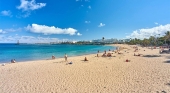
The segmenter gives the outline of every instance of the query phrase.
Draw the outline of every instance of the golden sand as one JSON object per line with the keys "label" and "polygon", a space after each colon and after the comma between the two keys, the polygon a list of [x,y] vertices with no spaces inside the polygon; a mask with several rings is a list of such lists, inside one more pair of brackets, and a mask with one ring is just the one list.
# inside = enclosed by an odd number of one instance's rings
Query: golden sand
{"label": "golden sand", "polygon": [[[159,55],[159,49],[153,49],[153,50],[146,48],[141,48],[140,46],[138,52],[134,52],[133,46],[125,45],[121,45],[117,45],[118,46],[123,47],[120,52],[124,54],[118,54],[113,51],[113,57],[101,57],[102,53],[99,54],[100,57],[96,57],[95,58],[96,54],[87,55],[74,57],[68,57],[68,62],[65,62],[63,58],[52,60],[44,60],[24,62],[15,63],[7,64],[4,66],[0,66],[0,93],[170,93],[170,61],[167,60],[170,58],[168,54],[163,54],[159,57],[147,57],[150,55]],[[137,54],[139,53],[145,56],[134,56],[134,53]],[[82,61],[86,56],[89,61]],[[74,64],[65,64],[71,61]],[[126,59],[130,60],[130,62],[125,62]]]}

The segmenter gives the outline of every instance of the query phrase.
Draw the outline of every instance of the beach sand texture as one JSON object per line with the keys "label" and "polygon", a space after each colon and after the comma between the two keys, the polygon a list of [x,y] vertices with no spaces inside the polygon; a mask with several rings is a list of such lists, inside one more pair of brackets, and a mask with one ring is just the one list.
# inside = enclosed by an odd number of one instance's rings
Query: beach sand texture
{"label": "beach sand texture", "polygon": [[[53,60],[41,60],[37,61],[23,62],[8,64],[4,66],[0,66],[0,93],[170,93],[170,61],[168,61],[170,58],[168,54],[161,54],[161,57],[150,57],[134,56],[134,53],[138,54],[139,53],[145,55],[159,55],[159,49],[154,49],[152,50],[147,48],[143,48],[139,47],[140,50],[138,52],[134,52],[135,49],[131,46],[123,44],[118,44],[115,46],[125,47],[120,52],[124,54],[118,54],[113,52],[113,57],[101,57],[102,53],[99,54],[100,57],[96,57],[95,58],[96,54],[87,55],[74,57],[68,57],[68,62],[72,61],[74,63],[65,65],[68,63],[64,61],[64,58],[61,58]],[[89,61],[82,61],[86,56]],[[129,62],[125,62],[126,59],[132,60]],[[105,51],[99,51],[103,53]]]}

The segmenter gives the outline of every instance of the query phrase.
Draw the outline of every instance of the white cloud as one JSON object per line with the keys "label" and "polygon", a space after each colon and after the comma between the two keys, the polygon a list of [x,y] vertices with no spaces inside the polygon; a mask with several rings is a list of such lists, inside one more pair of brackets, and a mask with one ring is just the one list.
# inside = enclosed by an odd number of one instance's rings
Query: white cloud
{"label": "white cloud", "polygon": [[74,34],[78,31],[76,29],[70,28],[66,28],[64,29],[52,26],[51,27],[49,26],[43,25],[33,24],[30,26],[29,24],[26,28],[26,29],[34,33],[41,33],[45,35],[54,34],[63,34],[76,35]]}
{"label": "white cloud", "polygon": [[1,28],[0,30],[0,34],[3,34],[7,32],[5,30],[4,32]]}
{"label": "white cloud", "polygon": [[168,25],[161,25],[156,27],[145,29],[141,29],[133,31],[129,36],[126,36],[126,38],[137,38],[141,39],[148,38],[151,36],[158,35],[158,34],[163,35],[165,35],[165,32],[170,31],[170,24],[166,24]]}
{"label": "white cloud", "polygon": [[5,11],[1,11],[1,15],[5,16],[9,16],[12,17],[12,15],[10,14],[12,14],[10,10],[6,11],[8,10],[3,10]]}
{"label": "white cloud", "polygon": [[98,27],[102,27],[106,25],[102,23],[100,23]]}
{"label": "white cloud", "polygon": [[29,17],[27,16],[31,15],[31,11],[39,9],[46,6],[46,3],[36,3],[36,1],[34,0],[20,0],[21,4],[15,8],[22,10],[22,13],[24,14],[19,14],[19,16],[16,16],[20,18],[21,17]]}
{"label": "white cloud", "polygon": [[89,9],[91,9],[91,6],[88,6]]}
{"label": "white cloud", "polygon": [[21,4],[20,6],[17,6],[17,8],[23,10],[23,11],[27,11],[39,9],[46,6],[46,3],[36,3],[36,1],[34,0],[29,1],[27,0],[20,0]]}
{"label": "white cloud", "polygon": [[159,23],[155,22],[156,25],[159,25],[157,24]]}
{"label": "white cloud", "polygon": [[85,21],[86,24],[87,22],[87,24],[92,22],[88,21]]}
{"label": "white cloud", "polygon": [[78,36],[81,36],[83,34],[77,33]]}

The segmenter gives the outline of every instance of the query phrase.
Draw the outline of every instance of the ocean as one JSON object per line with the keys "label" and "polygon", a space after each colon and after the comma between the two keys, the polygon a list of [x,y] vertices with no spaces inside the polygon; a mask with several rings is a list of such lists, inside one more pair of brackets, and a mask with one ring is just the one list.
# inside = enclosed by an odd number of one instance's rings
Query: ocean
{"label": "ocean", "polygon": [[50,59],[53,54],[56,58],[59,58],[64,57],[65,53],[69,56],[67,57],[73,56],[77,56],[91,54],[97,53],[98,49],[101,52],[108,51],[110,48],[110,50],[114,50],[117,48],[112,46],[98,45],[69,45],[63,44],[53,45],[43,44],[45,45],[31,44],[22,44],[18,45],[14,44],[0,44],[0,63],[6,63],[11,61],[11,59],[15,59],[17,63],[18,62],[24,61],[41,60]]}

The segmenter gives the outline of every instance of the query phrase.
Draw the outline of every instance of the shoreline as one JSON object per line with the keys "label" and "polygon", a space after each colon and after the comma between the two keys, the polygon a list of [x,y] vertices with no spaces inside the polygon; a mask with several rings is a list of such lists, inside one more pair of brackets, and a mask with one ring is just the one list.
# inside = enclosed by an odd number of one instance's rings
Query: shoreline
{"label": "shoreline", "polygon": [[[16,63],[21,62],[26,62],[33,61],[37,61],[50,60],[52,58],[50,57],[48,58],[46,58],[42,59],[44,58],[40,59],[33,59],[25,60],[17,61],[17,59],[15,59],[16,61]],[[96,53],[88,52],[90,53],[84,54],[80,54],[76,55],[78,54],[70,56],[68,54],[68,57],[73,57],[84,56],[93,54],[97,54],[97,50]],[[11,62],[11,58],[8,62],[0,62],[0,64],[3,64],[6,63],[4,64],[11,63],[10,60]],[[105,46],[112,46],[112,48],[116,47],[117,46],[109,45],[102,45]],[[63,57],[58,57],[54,55],[56,58],[57,59],[63,58],[64,56],[63,54]],[[51,56],[52,56],[52,55],[51,54]]]}

